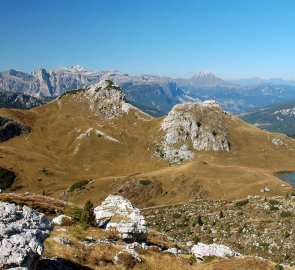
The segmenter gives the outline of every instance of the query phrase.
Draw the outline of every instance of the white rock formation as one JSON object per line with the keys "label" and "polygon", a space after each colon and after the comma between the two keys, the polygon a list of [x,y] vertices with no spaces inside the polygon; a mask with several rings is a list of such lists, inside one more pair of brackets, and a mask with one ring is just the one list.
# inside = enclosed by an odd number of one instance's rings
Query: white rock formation
{"label": "white rock formation", "polygon": [[13,204],[5,203],[0,202],[0,269],[5,269],[22,267],[22,269],[34,269],[44,249],[43,242],[49,235],[53,227],[52,222],[42,214],[39,213],[26,206],[21,207]]}
{"label": "white rock formation", "polygon": [[129,109],[132,108],[137,109],[125,101],[125,96],[120,87],[116,85],[110,80],[102,80],[99,82],[91,86],[86,89],[85,94],[89,99],[90,104],[90,108],[106,119],[112,119],[123,115],[124,114],[128,113]]}
{"label": "white rock formation", "polygon": [[162,143],[162,148],[159,152],[162,157],[173,163],[177,163],[186,160],[191,160],[194,156],[192,149],[199,150],[210,150],[217,151],[222,150],[229,151],[230,149],[229,136],[228,129],[226,125],[222,110],[215,101],[205,101],[202,103],[186,103],[175,105],[168,115],[163,121],[161,127],[165,134]]}
{"label": "white rock formation", "polygon": [[203,257],[213,256],[223,258],[236,256],[240,256],[240,254],[233,251],[228,247],[224,245],[219,245],[215,243],[207,245],[208,244],[199,243],[198,244],[193,246],[191,250],[194,255],[196,258],[197,259],[202,260],[205,258]]}
{"label": "white rock formation", "polygon": [[65,226],[70,225],[74,222],[72,218],[68,216],[64,215],[60,215],[56,217],[52,220],[53,223],[61,226]]}
{"label": "white rock formation", "polygon": [[117,231],[122,239],[132,241],[138,240],[142,240],[146,239],[147,230],[145,218],[141,214],[139,209],[134,207],[130,202],[121,196],[109,195],[103,202],[102,204],[94,209],[95,214],[96,218],[97,226],[104,227],[108,230],[113,230]]}

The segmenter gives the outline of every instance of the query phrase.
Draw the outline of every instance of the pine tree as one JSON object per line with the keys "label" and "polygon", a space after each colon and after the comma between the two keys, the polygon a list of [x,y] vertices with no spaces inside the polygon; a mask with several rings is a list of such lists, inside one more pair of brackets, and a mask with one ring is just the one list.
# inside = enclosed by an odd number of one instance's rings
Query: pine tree
{"label": "pine tree", "polygon": [[86,227],[90,226],[94,226],[95,224],[95,219],[93,203],[89,200],[85,203],[85,204],[81,217],[81,223]]}

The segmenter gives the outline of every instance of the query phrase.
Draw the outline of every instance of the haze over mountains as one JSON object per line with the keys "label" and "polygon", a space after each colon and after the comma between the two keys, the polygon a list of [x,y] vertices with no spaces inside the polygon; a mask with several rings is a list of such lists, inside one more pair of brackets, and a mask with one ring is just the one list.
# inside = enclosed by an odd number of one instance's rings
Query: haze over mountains
{"label": "haze over mountains", "polygon": [[90,71],[78,65],[71,67],[62,67],[49,71],[49,72],[42,68],[29,74],[11,69],[11,70],[0,73],[0,89],[2,92],[13,92],[38,97],[54,98],[59,96],[67,91],[86,87],[97,82],[102,79],[110,79],[120,86],[126,95],[127,100],[144,111],[155,116],[167,114],[175,104],[181,103],[187,101],[193,101],[213,99],[219,102],[226,111],[233,113],[238,113],[251,109],[270,105],[295,99],[295,85],[294,81],[286,81],[279,79],[266,80],[256,79],[230,81],[222,80],[209,71],[197,73],[190,78],[177,78],[163,77],[155,75],[141,75],[135,76],[120,72],[116,70],[112,71]]}

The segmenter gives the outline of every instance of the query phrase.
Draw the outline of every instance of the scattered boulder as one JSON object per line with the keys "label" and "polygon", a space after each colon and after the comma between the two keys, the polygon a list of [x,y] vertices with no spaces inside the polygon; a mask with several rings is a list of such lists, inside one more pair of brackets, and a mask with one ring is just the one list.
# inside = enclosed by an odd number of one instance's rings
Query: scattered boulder
{"label": "scattered boulder", "polygon": [[223,245],[220,245],[215,243],[207,245],[208,244],[199,243],[198,244],[193,246],[191,250],[194,255],[197,258],[195,259],[201,260],[203,261],[205,256],[206,257],[213,256],[223,258],[238,256],[240,256],[240,254],[233,251],[227,246]]}
{"label": "scattered boulder", "polygon": [[3,142],[8,140],[16,136],[20,136],[20,135],[29,133],[31,130],[31,128],[23,125],[11,119],[1,116],[0,117],[0,142]]}
{"label": "scattered boulder", "polygon": [[56,217],[51,221],[54,223],[54,224],[62,226],[68,226],[73,224],[74,222],[73,218],[70,217],[65,215],[60,215]]}
{"label": "scattered boulder", "polygon": [[202,103],[193,103],[191,102],[175,105],[168,115],[163,121],[161,127],[165,134],[162,143],[162,149],[157,149],[160,156],[168,160],[172,163],[179,163],[179,162],[192,159],[195,156],[191,149],[200,150],[210,150],[217,151],[221,150],[230,151],[229,133],[225,120],[223,111],[215,101],[206,101]]}
{"label": "scattered boulder", "polygon": [[134,241],[138,240],[141,241],[146,239],[147,233],[146,223],[145,219],[138,208],[134,207],[129,201],[121,196],[113,195],[109,195],[103,202],[102,204],[94,209],[95,214],[96,218],[96,222],[98,227],[103,227],[108,230],[113,230],[117,231],[122,239],[130,241]]}
{"label": "scattered boulder", "polygon": [[14,204],[0,202],[0,269],[16,268],[21,269],[34,269],[44,249],[43,242],[49,235],[53,227],[52,222],[44,215],[26,206],[21,207]]}

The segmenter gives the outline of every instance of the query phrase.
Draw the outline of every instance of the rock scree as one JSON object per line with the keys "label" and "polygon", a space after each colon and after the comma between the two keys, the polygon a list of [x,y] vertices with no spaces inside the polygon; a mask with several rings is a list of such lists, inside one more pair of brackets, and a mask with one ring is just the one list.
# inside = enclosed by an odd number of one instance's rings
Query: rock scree
{"label": "rock scree", "polygon": [[102,203],[101,205],[96,207],[94,210],[96,218],[96,222],[98,227],[102,227],[108,230],[114,230],[118,232],[121,238],[127,241],[144,241],[147,236],[147,230],[146,223],[145,219],[138,208],[134,207],[129,201],[121,196],[115,195],[109,195]]}
{"label": "rock scree", "polygon": [[189,102],[181,104],[175,105],[169,113],[167,117],[165,117],[161,125],[161,128],[164,132],[164,137],[162,138],[161,147],[163,149],[157,149],[161,157],[168,160],[172,163],[178,163],[183,161],[192,159],[194,155],[193,149],[197,150],[230,151],[229,132],[225,120],[223,111],[215,101],[205,101],[202,103],[195,103]]}
{"label": "rock scree", "polygon": [[43,214],[39,213],[27,206],[19,206],[12,204],[0,202],[0,269],[4,269],[17,268],[25,270],[26,269],[30,270],[35,268],[40,257],[44,249],[43,242],[49,235],[53,227],[53,223]]}

